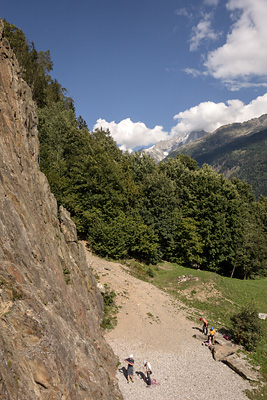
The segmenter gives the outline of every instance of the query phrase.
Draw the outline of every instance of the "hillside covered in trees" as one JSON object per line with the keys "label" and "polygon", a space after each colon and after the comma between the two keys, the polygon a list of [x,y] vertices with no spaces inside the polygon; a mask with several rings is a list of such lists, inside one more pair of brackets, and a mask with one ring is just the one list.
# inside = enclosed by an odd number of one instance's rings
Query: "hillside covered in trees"
{"label": "hillside covered in trees", "polygon": [[222,173],[228,178],[234,177],[247,182],[252,186],[252,190],[257,199],[262,195],[267,196],[267,145],[266,141],[267,131],[267,114],[263,114],[261,117],[252,119],[242,123],[235,123],[223,126],[195,141],[181,146],[168,154],[168,158],[174,158],[179,154],[186,154],[195,159],[200,166],[206,163],[212,166],[217,172]]}
{"label": "hillside covered in trees", "polygon": [[228,180],[206,164],[199,168],[196,161],[186,155],[180,155],[158,164],[149,156],[134,153],[130,154],[121,152],[108,131],[98,130],[90,132],[83,118],[76,115],[73,101],[62,86],[49,75],[53,66],[49,51],[37,52],[33,43],[29,43],[21,30],[5,21],[5,34],[17,56],[21,66],[24,78],[32,89],[34,99],[38,107],[39,118],[40,164],[42,170],[48,178],[51,188],[59,203],[68,209],[76,224],[80,236],[87,239],[93,251],[103,257],[120,259],[132,257],[146,263],[154,264],[163,259],[183,265],[213,271],[223,275],[247,279],[267,275],[267,198],[262,196],[256,200],[249,185],[235,178]]}

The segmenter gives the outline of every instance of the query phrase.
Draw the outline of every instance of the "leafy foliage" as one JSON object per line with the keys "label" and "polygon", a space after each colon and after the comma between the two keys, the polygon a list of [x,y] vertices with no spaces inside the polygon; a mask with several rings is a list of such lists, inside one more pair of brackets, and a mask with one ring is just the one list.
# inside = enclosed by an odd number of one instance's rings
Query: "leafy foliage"
{"label": "leafy foliage", "polygon": [[186,267],[197,266],[202,269],[219,273],[223,275],[247,279],[267,275],[266,263],[267,257],[267,199],[263,197],[256,201],[250,186],[236,178],[229,180],[205,164],[200,168],[195,160],[188,155],[179,155],[157,165],[149,155],[123,153],[117,146],[109,132],[101,129],[90,132],[86,123],[80,115],[77,119],[72,99],[66,96],[66,90],[49,75],[53,66],[49,51],[37,52],[33,43],[29,43],[21,30],[5,21],[5,34],[17,56],[23,72],[23,76],[32,89],[34,98],[38,106],[40,149],[40,167],[47,177],[52,190],[58,202],[69,210],[76,224],[79,235],[87,239],[93,251],[104,257],[119,259],[131,257],[148,264],[154,264],[163,259],[178,263]]}
{"label": "leafy foliage", "polygon": [[115,301],[116,295],[116,293],[112,290],[110,290],[110,288],[106,283],[105,288],[105,293],[102,294],[104,305],[104,314],[103,319],[101,323],[101,328],[108,330],[108,329],[112,329],[116,326],[117,322],[117,319],[116,315],[118,311],[118,308]]}
{"label": "leafy foliage", "polygon": [[231,317],[232,327],[233,332],[236,343],[241,344],[246,350],[251,351],[255,349],[262,336],[260,322],[258,318],[258,313],[256,309],[251,305],[242,308],[241,311],[235,314]]}

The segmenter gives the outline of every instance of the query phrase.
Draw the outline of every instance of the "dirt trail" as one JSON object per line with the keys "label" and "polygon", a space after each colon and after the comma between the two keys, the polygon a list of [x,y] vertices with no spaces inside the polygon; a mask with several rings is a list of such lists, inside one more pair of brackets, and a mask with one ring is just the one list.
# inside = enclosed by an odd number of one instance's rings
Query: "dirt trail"
{"label": "dirt trail", "polygon": [[[101,283],[106,283],[117,293],[116,300],[119,309],[117,326],[106,334],[106,339],[121,362],[121,367],[126,367],[125,358],[133,353],[135,361],[135,382],[128,384],[122,371],[118,371],[117,375],[120,388],[125,399],[138,400],[145,395],[146,399],[157,400],[165,399],[198,400],[206,399],[221,400],[247,400],[243,390],[250,388],[249,384],[222,363],[214,361],[208,348],[192,337],[194,333],[198,333],[200,327],[186,318],[186,313],[182,305],[172,299],[169,295],[158,289],[149,283],[141,281],[131,276],[126,266],[100,259],[87,251],[88,262]],[[151,377],[155,379],[159,385],[152,385],[149,389],[142,378],[142,365],[143,359],[149,360],[152,366],[153,373]]]}

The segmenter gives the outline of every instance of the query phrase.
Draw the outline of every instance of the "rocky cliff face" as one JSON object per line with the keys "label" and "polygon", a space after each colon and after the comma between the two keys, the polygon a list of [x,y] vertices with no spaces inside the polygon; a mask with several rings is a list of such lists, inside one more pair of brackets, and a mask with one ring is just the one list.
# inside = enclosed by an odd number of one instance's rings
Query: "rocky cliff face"
{"label": "rocky cliff face", "polygon": [[67,211],[62,208],[58,209],[56,200],[51,193],[45,176],[40,172],[38,163],[39,151],[36,110],[27,84],[22,80],[20,69],[7,40],[3,38],[3,24],[0,20],[0,355],[0,398],[13,400],[52,399],[73,400],[84,399],[122,399],[115,377],[115,367],[116,359],[111,349],[105,342],[99,329],[99,324],[103,311],[102,298],[97,289],[94,278],[86,262],[84,250],[77,240],[76,229]]}

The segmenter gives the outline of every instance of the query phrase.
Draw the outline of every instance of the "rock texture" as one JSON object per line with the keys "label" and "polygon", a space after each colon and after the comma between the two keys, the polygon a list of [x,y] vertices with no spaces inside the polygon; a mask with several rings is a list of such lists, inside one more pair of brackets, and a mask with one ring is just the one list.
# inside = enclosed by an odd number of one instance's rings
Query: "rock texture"
{"label": "rock texture", "polygon": [[51,193],[45,176],[40,172],[38,163],[39,151],[36,108],[31,96],[31,91],[21,77],[20,68],[7,40],[3,36],[3,24],[0,19],[0,353],[0,398],[8,400],[59,399],[65,400],[94,399],[122,399],[115,376],[116,357],[103,338],[99,326],[103,311],[102,299],[93,276],[87,264],[84,249],[77,240],[76,229],[67,211],[61,208],[59,214],[56,200]]}
{"label": "rock texture", "polygon": [[[243,353],[237,354],[238,350],[242,349],[242,347],[224,339],[223,335],[217,332],[215,340],[215,345],[209,345],[211,352],[215,361],[220,361],[228,366],[243,378],[252,381],[258,381],[262,378],[260,374],[254,370],[246,358],[241,355]],[[200,341],[204,344],[208,337],[201,334],[194,334],[193,337]]]}
{"label": "rock texture", "polygon": [[252,368],[248,366],[248,364],[245,359],[235,354],[233,354],[228,356],[223,360],[222,361],[237,373],[245,379],[252,381],[259,381],[260,377],[259,373],[256,373],[258,372],[252,370]]}

